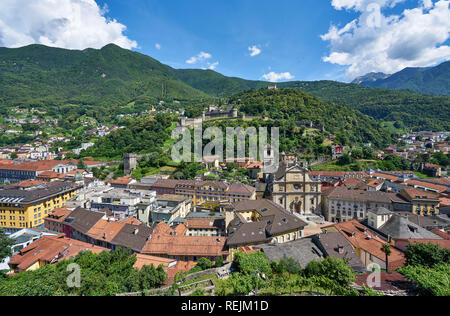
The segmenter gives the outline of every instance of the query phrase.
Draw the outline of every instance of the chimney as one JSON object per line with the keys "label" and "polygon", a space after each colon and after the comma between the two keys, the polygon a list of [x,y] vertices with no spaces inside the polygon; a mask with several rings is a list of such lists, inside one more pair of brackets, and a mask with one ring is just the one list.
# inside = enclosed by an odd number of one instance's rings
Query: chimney
{"label": "chimney", "polygon": [[344,254],[344,247],[343,246],[339,246],[338,244],[338,253],[340,254]]}
{"label": "chimney", "polygon": [[139,230],[137,227],[134,231],[134,235],[137,235],[139,231]]}

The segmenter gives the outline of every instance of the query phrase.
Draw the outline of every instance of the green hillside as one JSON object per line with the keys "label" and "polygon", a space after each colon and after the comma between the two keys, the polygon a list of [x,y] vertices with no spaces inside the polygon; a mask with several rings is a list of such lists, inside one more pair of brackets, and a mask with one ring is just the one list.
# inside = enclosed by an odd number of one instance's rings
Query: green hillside
{"label": "green hillside", "polygon": [[305,130],[301,123],[313,122],[314,125],[320,125],[325,127],[325,132],[320,134],[316,140],[319,146],[323,143],[325,136],[334,135],[339,143],[348,145],[358,143],[372,143],[377,147],[381,147],[393,141],[389,132],[373,119],[344,105],[325,102],[304,92],[294,89],[268,90],[262,89],[238,94],[230,98],[230,103],[236,104],[240,110],[250,116],[265,115],[270,115],[273,124],[282,128],[282,135],[290,144],[287,149],[293,150],[309,146],[304,142]]}
{"label": "green hillside", "polygon": [[314,82],[293,82],[280,84],[279,87],[287,87],[299,89],[307,92],[326,101],[348,105],[350,107],[381,121],[397,121],[402,123],[406,126],[418,130],[450,130],[450,97],[444,96],[423,95],[415,92],[368,88],[352,84],[348,84],[331,81],[318,81]]}
{"label": "green hillside", "polygon": [[67,103],[76,104],[114,105],[129,103],[137,98],[146,96],[163,100],[170,99],[197,99],[207,97],[207,95],[178,80],[173,69],[147,56],[121,48],[112,44],[106,46],[100,50],[88,49],[81,51],[74,51],[35,45],[14,49],[0,48],[0,101],[7,105],[32,104],[30,105]]}
{"label": "green hillside", "polygon": [[393,89],[399,89],[416,91],[416,92],[440,95],[450,95],[450,60],[437,66],[428,68],[407,68],[390,76],[387,78],[370,82],[362,82],[361,84],[365,86],[374,87]]}
{"label": "green hillside", "polygon": [[184,82],[194,88],[216,97],[228,97],[232,95],[246,90],[263,88],[267,86],[268,82],[258,81],[253,81],[232,77],[227,77],[221,74],[211,70],[185,69],[176,70],[177,77]]}
{"label": "green hillside", "polygon": [[[224,98],[253,89],[260,89],[272,84],[262,81],[253,81],[225,76],[210,70],[183,69],[177,70],[163,64],[148,56],[109,44],[100,50],[88,49],[82,51],[53,48],[40,45],[31,45],[16,49],[0,48],[0,112],[12,106],[26,106],[45,107],[49,113],[61,113],[61,106],[70,106],[72,113],[78,107],[80,111],[94,111],[95,107],[100,106],[102,113],[98,113],[97,119],[113,116],[117,113],[138,111],[157,104],[162,100],[167,102],[163,106],[173,108],[185,108],[188,115],[194,116],[199,114],[205,103],[214,102],[214,98]],[[311,94],[327,102],[343,104],[360,111],[382,122],[397,122],[399,126],[413,129],[450,130],[450,97],[425,95],[408,91],[378,89],[331,81],[300,82],[300,81],[279,83],[278,88],[295,88]],[[446,73],[445,68],[439,67],[441,73]],[[424,84],[429,80],[424,76]]]}

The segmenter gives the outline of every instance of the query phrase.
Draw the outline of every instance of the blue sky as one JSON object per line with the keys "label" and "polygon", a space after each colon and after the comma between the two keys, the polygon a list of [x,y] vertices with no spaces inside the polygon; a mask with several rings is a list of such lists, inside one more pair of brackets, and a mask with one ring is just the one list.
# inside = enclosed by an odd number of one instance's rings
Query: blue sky
{"label": "blue sky", "polygon": [[297,80],[327,80],[350,81],[356,77],[371,72],[393,73],[408,67],[428,67],[450,59],[450,0],[189,0],[58,0],[56,6],[54,0],[0,0],[0,46],[19,47],[34,43],[70,49],[100,48],[111,43],[143,53],[175,68],[211,68],[225,75],[257,80],[262,79],[270,81]]}
{"label": "blue sky", "polygon": [[[212,55],[211,62],[219,62],[215,70],[227,76],[234,76],[250,79],[260,79],[264,74],[272,71],[278,73],[289,72],[298,80],[335,79],[343,75],[343,67],[322,62],[321,58],[328,53],[328,44],[321,39],[320,35],[328,31],[331,21],[337,22],[350,20],[356,17],[355,13],[335,10],[327,0],[303,0],[299,1],[283,0],[237,0],[215,1],[197,0],[193,1],[173,0],[160,1],[156,0],[109,0],[99,1],[99,5],[107,4],[109,9],[108,16],[116,18],[120,22],[127,26],[126,35],[138,42],[137,51],[151,56],[175,68],[196,68],[207,65],[189,65],[185,61],[203,51]],[[252,57],[248,48],[255,45],[262,51],[259,55]],[[159,51],[155,46],[157,43],[162,47]]]}

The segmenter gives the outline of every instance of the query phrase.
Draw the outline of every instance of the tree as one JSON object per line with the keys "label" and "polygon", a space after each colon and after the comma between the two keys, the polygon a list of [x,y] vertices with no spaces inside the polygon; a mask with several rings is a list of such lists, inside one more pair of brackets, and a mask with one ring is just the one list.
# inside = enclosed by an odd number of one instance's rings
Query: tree
{"label": "tree", "polygon": [[78,162],[77,167],[77,169],[84,170],[88,169],[87,168],[86,164],[84,163],[82,159],[81,158]]}
{"label": "tree", "polygon": [[411,266],[417,266],[432,267],[435,265],[443,263],[450,264],[450,250],[441,248],[437,245],[430,243],[426,244],[422,243],[417,243],[413,244],[409,244],[405,252],[406,265]]}
{"label": "tree", "polygon": [[289,281],[288,279],[290,291],[291,295],[292,293],[292,289],[291,282],[290,282],[292,274],[299,274],[302,269],[298,261],[291,257],[282,257],[284,258],[280,259],[279,265],[281,265],[282,266],[284,271],[286,271],[289,275]]}
{"label": "tree", "polygon": [[298,261],[291,257],[284,257],[280,260],[279,264],[284,268],[283,270],[289,273],[289,275],[293,274],[297,274],[302,270],[300,265],[298,262]]}
{"label": "tree", "polygon": [[4,260],[6,258],[11,256],[12,255],[12,251],[11,246],[13,246],[14,242],[14,240],[5,235],[3,230],[0,226],[0,262]]}
{"label": "tree", "polygon": [[386,271],[389,272],[389,268],[388,259],[391,254],[391,245],[389,244],[383,244],[381,250],[385,253],[386,261]]}
{"label": "tree", "polygon": [[450,277],[450,264],[437,264],[432,267],[424,266],[405,266],[397,270],[408,279],[413,282],[419,285],[420,289],[427,295],[431,294],[437,296],[450,296],[449,275]]}
{"label": "tree", "polygon": [[163,285],[167,280],[167,276],[162,265],[160,265],[156,268],[152,265],[148,266],[143,266],[139,272],[139,277],[141,290],[146,290],[159,287]]}
{"label": "tree", "polygon": [[245,274],[255,273],[259,273],[270,274],[271,270],[270,262],[263,253],[259,251],[248,254],[244,253],[240,251],[235,254],[236,255],[233,262],[239,271]]}
{"label": "tree", "polygon": [[219,256],[215,257],[215,266],[218,267],[222,267],[224,264],[224,260],[222,256]]}
{"label": "tree", "polygon": [[353,270],[345,259],[337,259],[333,257],[329,256],[323,260],[319,261],[313,261],[309,262],[304,271],[305,276],[310,277],[317,276],[321,276],[329,279],[335,282],[341,286],[349,286],[350,283],[355,280],[355,274]]}
{"label": "tree", "polygon": [[214,263],[212,262],[208,259],[204,257],[203,257],[199,259],[196,266],[200,268],[202,269],[200,270],[206,270],[214,267]]}

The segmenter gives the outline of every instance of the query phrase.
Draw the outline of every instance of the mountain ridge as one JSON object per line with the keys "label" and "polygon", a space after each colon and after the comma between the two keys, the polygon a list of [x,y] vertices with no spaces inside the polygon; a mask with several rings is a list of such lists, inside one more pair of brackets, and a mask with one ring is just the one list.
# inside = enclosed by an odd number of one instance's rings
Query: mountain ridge
{"label": "mountain ridge", "polygon": [[375,80],[368,74],[364,76],[356,78],[353,82],[364,86],[376,88],[384,88],[398,90],[409,90],[421,93],[439,95],[450,95],[450,61],[446,61],[434,67],[408,67],[385,78],[378,78]]}
{"label": "mountain ridge", "polygon": [[[157,104],[161,101],[185,102],[194,107],[209,99],[225,98],[249,90],[257,90],[273,84],[269,82],[228,77],[211,70],[185,69],[175,69],[160,62],[147,55],[120,48],[112,43],[100,49],[69,50],[38,45],[31,45],[20,48],[0,48],[0,107],[21,106],[58,106],[62,104],[104,106],[125,106],[136,102],[149,106]],[[332,81],[323,80],[310,82],[296,81],[276,83],[279,89],[295,88],[306,92],[325,101],[347,105],[356,110],[382,121],[391,121],[400,120],[410,128],[450,129],[450,96],[429,96],[413,92],[382,89]]]}

